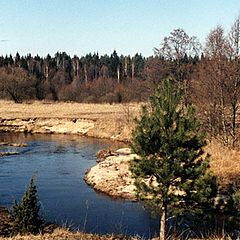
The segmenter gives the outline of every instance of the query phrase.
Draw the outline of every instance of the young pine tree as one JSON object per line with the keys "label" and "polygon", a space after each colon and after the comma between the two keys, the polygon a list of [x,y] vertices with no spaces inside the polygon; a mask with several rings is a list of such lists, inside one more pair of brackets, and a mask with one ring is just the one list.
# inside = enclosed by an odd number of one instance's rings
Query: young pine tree
{"label": "young pine tree", "polygon": [[34,178],[33,176],[30,183],[29,192],[26,187],[24,196],[22,198],[22,203],[18,202],[15,199],[15,203],[12,209],[12,215],[14,220],[13,229],[13,233],[16,234],[25,234],[29,233],[36,234],[43,232],[44,227],[45,225],[45,221],[43,215],[39,215],[40,208],[37,197],[37,189],[35,184],[34,183]]}
{"label": "young pine tree", "polygon": [[189,104],[184,111],[180,106],[184,91],[180,88],[175,89],[173,80],[164,80],[161,86],[156,89],[156,93],[150,97],[150,107],[143,106],[140,118],[135,119],[136,127],[133,133],[132,141],[130,145],[134,153],[138,154],[141,158],[132,160],[130,164],[130,168],[135,179],[136,193],[138,200],[142,201],[151,206],[155,206],[162,214],[161,219],[160,238],[165,240],[165,231],[166,217],[168,210],[172,216],[182,216],[186,213],[196,214],[200,214],[207,209],[211,208],[215,196],[217,191],[216,179],[209,170],[209,154],[204,159],[202,156],[204,152],[202,148],[206,145],[204,133],[200,131],[201,124],[195,115],[195,107]]}

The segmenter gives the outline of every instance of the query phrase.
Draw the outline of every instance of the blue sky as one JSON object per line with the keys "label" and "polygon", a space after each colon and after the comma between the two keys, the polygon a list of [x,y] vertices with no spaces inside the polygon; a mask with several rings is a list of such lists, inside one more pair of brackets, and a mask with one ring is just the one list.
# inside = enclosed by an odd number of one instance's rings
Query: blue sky
{"label": "blue sky", "polygon": [[66,52],[72,56],[75,54],[81,56],[87,53],[97,52],[101,55],[105,54],[111,54],[115,49],[118,54],[133,55],[138,52],[147,57],[153,54],[153,47],[159,47],[164,37],[169,35],[172,30],[178,28],[183,28],[190,36],[194,35],[198,37],[201,42],[204,42],[207,35],[211,30],[219,24],[228,30],[240,12],[240,0],[0,0],[1,11],[0,18],[0,39],[6,41],[0,41],[0,55],[10,54],[15,55],[17,51],[22,55],[29,53],[33,55],[39,54],[44,57],[49,53],[53,56],[57,51]]}

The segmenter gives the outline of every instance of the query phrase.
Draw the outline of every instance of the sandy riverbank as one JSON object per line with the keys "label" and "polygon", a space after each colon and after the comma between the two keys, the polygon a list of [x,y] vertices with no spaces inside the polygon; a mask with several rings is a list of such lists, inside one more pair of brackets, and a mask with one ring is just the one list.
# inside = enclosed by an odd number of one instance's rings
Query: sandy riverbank
{"label": "sandy riverbank", "polygon": [[47,133],[72,134],[86,135],[91,137],[104,138],[121,141],[129,141],[134,124],[133,123],[133,118],[140,113],[140,104],[98,104],[71,103],[71,102],[64,103],[52,102],[44,102],[36,101],[28,103],[17,104],[11,101],[0,100],[0,131],[9,132]]}
{"label": "sandy riverbank", "polygon": [[113,152],[108,152],[108,154],[102,157],[100,156],[103,151],[99,151],[97,155],[98,159],[98,164],[88,170],[84,178],[84,180],[96,190],[104,193],[112,197],[117,198],[121,198],[129,200],[134,201],[136,200],[135,195],[135,191],[134,180],[131,176],[131,172],[129,170],[129,161],[134,158],[139,157],[135,154],[131,154],[131,150],[128,148],[123,148]]}

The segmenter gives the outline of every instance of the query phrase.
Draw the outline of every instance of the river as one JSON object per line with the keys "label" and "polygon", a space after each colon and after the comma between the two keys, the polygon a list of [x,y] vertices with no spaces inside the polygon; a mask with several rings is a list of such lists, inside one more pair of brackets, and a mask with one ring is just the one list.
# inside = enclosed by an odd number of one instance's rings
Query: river
{"label": "river", "polygon": [[129,236],[138,235],[148,238],[158,232],[159,226],[159,219],[152,217],[150,212],[143,209],[141,205],[132,201],[115,200],[105,195],[97,193],[89,186],[84,182],[83,178],[87,170],[96,164],[96,152],[101,149],[113,149],[124,147],[124,143],[114,143],[109,141],[70,135],[48,135],[0,134],[0,141],[6,141],[14,143],[26,143],[28,147],[20,147],[0,146],[0,152],[19,152],[18,155],[5,156],[0,158],[0,206],[7,206],[9,209],[13,203],[14,199],[20,200],[24,193],[25,188],[29,183],[33,173],[37,170],[38,179],[35,181],[37,186],[40,203],[46,214],[46,221],[55,221],[59,224],[63,224],[69,226],[75,230],[83,230],[87,232],[104,234],[109,233],[121,234]]}

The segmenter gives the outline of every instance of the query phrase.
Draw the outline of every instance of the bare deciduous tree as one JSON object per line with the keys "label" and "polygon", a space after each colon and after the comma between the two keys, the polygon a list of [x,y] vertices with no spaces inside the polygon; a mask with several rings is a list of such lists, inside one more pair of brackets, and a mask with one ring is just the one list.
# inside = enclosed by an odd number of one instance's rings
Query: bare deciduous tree
{"label": "bare deciduous tree", "polygon": [[186,55],[190,56],[197,55],[198,55],[201,48],[201,45],[195,36],[190,37],[183,29],[174,29],[170,34],[170,36],[164,38],[161,48],[154,48],[155,54],[158,55],[162,55],[164,58],[169,59],[180,61]]}
{"label": "bare deciduous tree", "polygon": [[24,99],[28,99],[35,98],[35,88],[36,78],[31,74],[22,68],[16,67],[2,67],[0,70],[0,89],[13,100],[17,103],[21,103]]}
{"label": "bare deciduous tree", "polygon": [[184,90],[184,98],[182,104],[183,109],[189,102],[189,98],[191,86],[191,80],[190,82],[191,77],[192,69],[191,63],[188,63],[188,58],[198,56],[200,52],[201,48],[201,44],[195,36],[190,36],[182,29],[174,29],[167,38],[166,36],[162,43],[161,48],[155,48],[154,51],[157,56],[162,57],[166,60],[171,62],[172,66],[171,73],[178,83]]}
{"label": "bare deciduous tree", "polygon": [[221,137],[224,144],[230,146],[235,147],[237,139],[236,124],[237,114],[239,101],[240,87],[239,55],[239,41],[240,37],[239,30],[239,20],[237,19],[228,35],[224,35],[224,29],[220,26],[218,26],[210,32],[207,38],[205,50],[205,58],[200,61],[198,75],[195,79],[195,85],[196,89],[195,92],[198,92],[198,101],[201,102],[199,105],[202,111],[202,115],[207,126],[209,131],[213,137]]}

